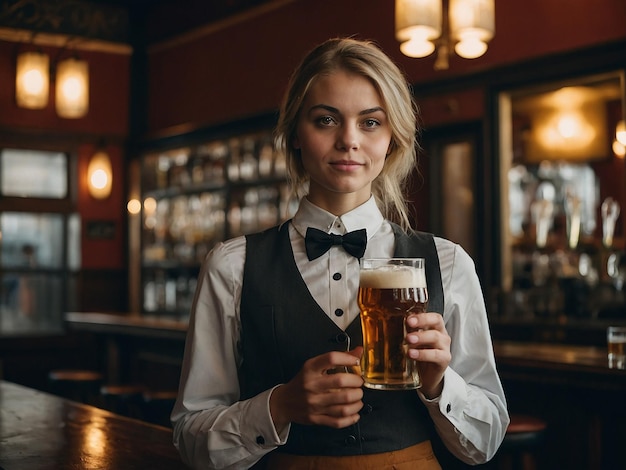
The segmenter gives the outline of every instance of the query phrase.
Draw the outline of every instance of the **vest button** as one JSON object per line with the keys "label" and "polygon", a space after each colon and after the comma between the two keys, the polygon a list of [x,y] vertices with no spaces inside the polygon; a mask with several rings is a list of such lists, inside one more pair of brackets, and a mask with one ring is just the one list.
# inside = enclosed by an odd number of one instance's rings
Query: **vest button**
{"label": "vest button", "polygon": [[340,280],[342,277],[343,276],[339,273],[335,273],[334,275],[333,273],[333,279],[336,281]]}
{"label": "vest button", "polygon": [[362,413],[367,415],[373,412],[373,408],[371,404],[364,404],[363,408],[362,409]]}
{"label": "vest button", "polygon": [[[346,333],[340,333],[336,335],[335,340],[338,343],[346,343],[348,339],[348,337]],[[335,311],[335,314],[337,314],[337,311]]]}
{"label": "vest button", "polygon": [[356,436],[352,435],[350,435],[345,438],[345,444],[349,446],[355,445],[357,443],[357,439]]}

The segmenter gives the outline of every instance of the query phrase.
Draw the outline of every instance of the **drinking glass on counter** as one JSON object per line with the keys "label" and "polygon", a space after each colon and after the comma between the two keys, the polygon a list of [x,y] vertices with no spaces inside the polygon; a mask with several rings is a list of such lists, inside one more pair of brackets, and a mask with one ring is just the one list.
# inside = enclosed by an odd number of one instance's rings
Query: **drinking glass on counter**
{"label": "drinking glass on counter", "polygon": [[609,326],[607,330],[608,358],[608,362],[609,368],[622,369],[626,369],[626,326]]}
{"label": "drinking glass on counter", "polygon": [[417,362],[407,356],[408,346],[405,341],[407,332],[406,319],[410,314],[426,312],[428,297],[425,273],[424,258],[389,258],[387,259],[363,259],[361,263],[358,301],[363,333],[363,353],[361,368],[366,387],[383,390],[398,390],[419,388],[420,384]]}

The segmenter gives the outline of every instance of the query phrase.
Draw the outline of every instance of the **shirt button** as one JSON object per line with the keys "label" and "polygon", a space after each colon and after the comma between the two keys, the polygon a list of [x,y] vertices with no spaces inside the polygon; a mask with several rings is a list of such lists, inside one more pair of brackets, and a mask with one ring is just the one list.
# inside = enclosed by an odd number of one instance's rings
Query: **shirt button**
{"label": "shirt button", "polygon": [[263,436],[260,435],[256,437],[256,443],[259,445],[263,445],[265,444],[265,440]]}
{"label": "shirt button", "polygon": [[449,402],[446,407],[446,413],[450,413],[451,409],[451,405]]}
{"label": "shirt button", "polygon": [[335,315],[339,317],[343,315],[344,313],[344,311],[343,310],[338,308],[339,309],[336,309],[334,313],[335,313]]}
{"label": "shirt button", "polygon": [[333,279],[337,281],[341,279],[342,277],[343,276],[339,273],[335,273],[334,275],[333,273]]}

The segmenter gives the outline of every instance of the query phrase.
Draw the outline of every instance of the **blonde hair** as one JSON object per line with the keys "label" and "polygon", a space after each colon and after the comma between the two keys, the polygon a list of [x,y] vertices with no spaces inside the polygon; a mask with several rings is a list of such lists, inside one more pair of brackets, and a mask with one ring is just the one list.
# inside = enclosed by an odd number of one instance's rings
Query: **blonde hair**
{"label": "blonde hair", "polygon": [[382,171],[372,184],[372,192],[382,213],[387,219],[397,222],[405,230],[411,230],[404,192],[412,171],[416,168],[417,156],[418,109],[413,97],[411,87],[400,70],[386,54],[372,42],[347,38],[330,39],[319,45],[307,54],[291,76],[281,107],[276,132],[276,148],[285,154],[288,173],[293,191],[298,198],[305,194],[309,179],[300,159],[300,152],[293,147],[299,114],[306,95],[316,77],[338,70],[342,70],[362,76],[370,80],[380,95],[386,110],[392,132],[390,151],[387,157]]}

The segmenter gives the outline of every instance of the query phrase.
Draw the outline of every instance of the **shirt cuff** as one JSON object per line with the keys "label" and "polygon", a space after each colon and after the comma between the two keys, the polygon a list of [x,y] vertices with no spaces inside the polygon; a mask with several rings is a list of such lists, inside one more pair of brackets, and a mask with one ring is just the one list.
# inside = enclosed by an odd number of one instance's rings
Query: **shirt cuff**
{"label": "shirt cuff", "polygon": [[289,434],[290,424],[279,434],[275,428],[270,411],[269,401],[272,393],[276,387],[261,393],[247,401],[247,405],[243,411],[241,418],[241,423],[240,428],[242,432],[242,438],[244,442],[248,442],[252,447],[256,446],[260,449],[270,449],[285,444]]}
{"label": "shirt cuff", "polygon": [[426,398],[418,389],[418,393],[422,401],[435,421],[438,415],[444,417],[452,423],[458,423],[462,421],[465,407],[467,402],[467,393],[466,384],[463,378],[456,373],[455,371],[448,367],[444,374],[444,384],[441,395],[432,399]]}

